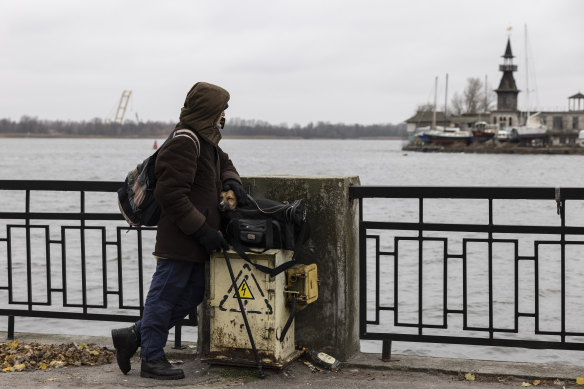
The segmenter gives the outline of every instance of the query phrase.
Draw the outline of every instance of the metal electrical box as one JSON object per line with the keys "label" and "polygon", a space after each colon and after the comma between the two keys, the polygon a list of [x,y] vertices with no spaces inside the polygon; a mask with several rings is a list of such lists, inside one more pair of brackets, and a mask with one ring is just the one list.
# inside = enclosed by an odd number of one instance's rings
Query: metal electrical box
{"label": "metal electrical box", "polygon": [[[228,253],[239,292],[262,364],[267,367],[281,368],[298,357],[301,352],[295,349],[294,322],[285,335],[284,340],[280,343],[280,336],[290,315],[290,308],[286,303],[285,291],[287,284],[285,271],[273,277],[256,269],[231,249]],[[226,263],[222,253],[215,253],[210,260],[210,297],[208,302],[210,310],[210,354],[205,360],[211,363],[241,365],[255,365],[255,360]],[[246,253],[253,263],[273,268],[292,259],[293,251],[272,249],[261,253]]]}
{"label": "metal electrical box", "polygon": [[291,304],[292,294],[296,294],[296,310],[299,311],[303,309],[308,305],[314,302],[318,299],[318,282],[317,264],[311,264],[307,265],[303,264],[297,264],[286,270],[287,280],[287,287],[286,287],[288,296],[287,300],[288,304]]}

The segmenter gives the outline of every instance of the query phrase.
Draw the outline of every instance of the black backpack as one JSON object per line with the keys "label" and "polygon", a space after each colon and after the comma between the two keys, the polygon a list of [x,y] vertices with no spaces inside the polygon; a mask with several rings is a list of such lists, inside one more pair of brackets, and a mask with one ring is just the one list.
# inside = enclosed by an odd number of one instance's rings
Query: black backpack
{"label": "black backpack", "polygon": [[196,134],[192,131],[188,129],[180,129],[172,133],[166,140],[151,156],[147,158],[134,169],[128,172],[123,185],[117,190],[119,208],[126,221],[133,227],[146,226],[157,226],[160,216],[160,207],[153,195],[156,184],[156,178],[154,170],[157,156],[160,150],[171,140],[179,136],[185,136],[191,139],[195,144],[196,155],[200,157],[200,143]]}
{"label": "black backpack", "polygon": [[[306,208],[303,200],[297,200],[292,203],[282,202],[261,198],[255,198],[248,195],[248,204],[244,206],[238,206],[235,210],[227,211],[222,214],[222,229],[224,236],[241,258],[251,263],[258,269],[273,276],[285,270],[293,265],[298,251],[309,238],[310,232],[310,227],[306,217]],[[285,249],[294,251],[292,260],[273,269],[252,263],[244,252],[255,249]]]}

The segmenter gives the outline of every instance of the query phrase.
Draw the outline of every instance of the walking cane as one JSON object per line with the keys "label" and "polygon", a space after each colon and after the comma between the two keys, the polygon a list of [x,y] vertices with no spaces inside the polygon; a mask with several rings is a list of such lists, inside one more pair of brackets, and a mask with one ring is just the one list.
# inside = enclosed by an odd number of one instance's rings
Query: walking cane
{"label": "walking cane", "polygon": [[262,368],[261,362],[258,354],[250,327],[248,322],[247,317],[239,292],[231,265],[227,252],[225,248],[222,249],[230,275],[232,283],[232,286],[235,291],[235,295],[238,301],[240,310],[242,315],[243,319],[248,335],[255,358],[257,365],[259,378],[265,378]]}

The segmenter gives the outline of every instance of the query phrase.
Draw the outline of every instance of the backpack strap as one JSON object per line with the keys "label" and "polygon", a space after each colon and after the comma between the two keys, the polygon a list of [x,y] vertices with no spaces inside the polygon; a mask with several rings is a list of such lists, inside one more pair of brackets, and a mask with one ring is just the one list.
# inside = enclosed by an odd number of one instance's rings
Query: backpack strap
{"label": "backpack strap", "polygon": [[178,130],[174,132],[173,137],[174,138],[181,136],[187,137],[193,141],[195,148],[195,152],[198,158],[202,152],[200,151],[201,147],[200,142],[195,132],[189,129],[184,128]]}

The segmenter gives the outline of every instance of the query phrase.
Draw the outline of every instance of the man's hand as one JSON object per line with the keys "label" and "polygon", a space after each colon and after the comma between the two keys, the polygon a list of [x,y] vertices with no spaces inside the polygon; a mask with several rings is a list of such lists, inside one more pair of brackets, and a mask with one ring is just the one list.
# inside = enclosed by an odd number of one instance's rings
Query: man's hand
{"label": "man's hand", "polygon": [[210,255],[214,250],[228,249],[228,242],[224,238],[220,231],[217,231],[212,228],[205,222],[202,227],[193,234],[191,236],[195,238],[206,250]]}
{"label": "man's hand", "polygon": [[228,179],[223,182],[223,190],[225,191],[229,190],[233,190],[237,199],[239,205],[244,205],[248,204],[247,192],[246,192],[241,183],[234,179]]}

